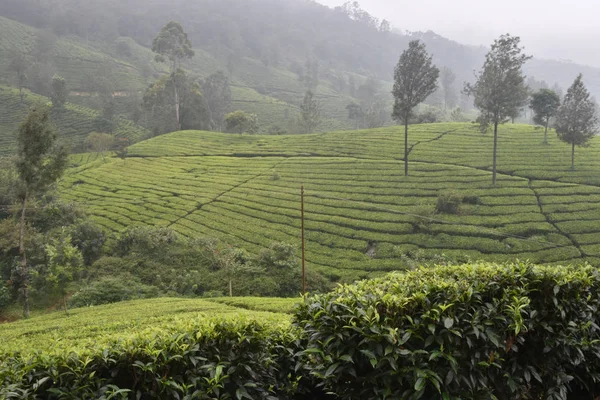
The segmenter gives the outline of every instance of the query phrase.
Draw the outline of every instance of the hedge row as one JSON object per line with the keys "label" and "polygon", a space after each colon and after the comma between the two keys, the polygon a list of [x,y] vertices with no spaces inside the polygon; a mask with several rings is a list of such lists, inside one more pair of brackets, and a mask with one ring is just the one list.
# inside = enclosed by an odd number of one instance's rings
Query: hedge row
{"label": "hedge row", "polygon": [[314,297],[297,311],[295,319],[308,339],[307,366],[311,373],[320,379],[322,387],[344,399],[420,399],[592,399],[599,394],[600,364],[600,273],[593,267],[541,267],[524,264],[499,265],[478,264],[418,270],[342,287],[329,294]]}
{"label": "hedge row", "polygon": [[501,265],[481,264],[421,269],[339,287],[332,293],[310,297],[295,309],[293,324],[250,318],[190,321],[176,334],[163,335],[144,332],[132,339],[116,341],[95,352],[65,352],[28,355],[15,353],[5,354],[0,358],[0,398],[66,398],[267,399],[324,398],[359,399],[594,399],[600,392],[600,272],[591,267],[541,267],[523,263]]}

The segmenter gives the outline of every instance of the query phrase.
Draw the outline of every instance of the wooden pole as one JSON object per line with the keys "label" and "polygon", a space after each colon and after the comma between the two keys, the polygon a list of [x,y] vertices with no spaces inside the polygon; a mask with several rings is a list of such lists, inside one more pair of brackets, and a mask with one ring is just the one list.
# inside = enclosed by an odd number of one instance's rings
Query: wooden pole
{"label": "wooden pole", "polygon": [[306,293],[306,280],[305,257],[305,234],[304,211],[304,187],[302,184],[301,189],[301,220],[302,242],[302,292],[304,296]]}

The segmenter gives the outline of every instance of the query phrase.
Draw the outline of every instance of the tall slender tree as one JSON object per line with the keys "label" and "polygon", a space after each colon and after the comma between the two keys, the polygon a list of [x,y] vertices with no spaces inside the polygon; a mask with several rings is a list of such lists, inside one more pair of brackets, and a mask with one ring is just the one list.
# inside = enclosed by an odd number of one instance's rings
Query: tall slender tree
{"label": "tall slender tree", "polygon": [[308,90],[306,93],[302,103],[300,106],[300,114],[298,118],[298,123],[301,133],[311,133],[315,131],[318,126],[321,122],[321,108],[319,103],[314,97],[312,91]]}
{"label": "tall slender tree", "polygon": [[582,80],[582,76],[580,73],[572,85],[568,90],[562,104],[558,111],[556,121],[556,131],[559,139],[567,143],[571,144],[572,149],[571,158],[571,168],[575,169],[575,146],[587,146],[590,140],[598,131],[600,122],[597,110],[597,105],[586,88]]}
{"label": "tall slender tree", "polygon": [[[156,53],[156,62],[170,62],[171,72],[173,79],[176,83],[181,81],[175,78],[180,75],[178,71],[183,60],[192,58],[195,54],[192,48],[192,44],[181,24],[175,21],[171,21],[161,29],[157,37],[153,40],[152,51]],[[174,84],[175,113],[178,129],[180,130],[182,126],[180,109],[181,101],[179,93],[180,89],[178,84]]]}
{"label": "tall slender tree", "polygon": [[548,143],[547,136],[549,126],[551,118],[555,116],[560,106],[560,97],[553,91],[549,89],[541,89],[537,92],[532,94],[530,102],[530,107],[533,111],[533,121],[537,124],[545,127],[544,142],[546,144]]}
{"label": "tall slender tree", "polygon": [[446,112],[448,108],[452,109],[456,105],[457,99],[457,94],[456,89],[454,85],[456,80],[456,75],[453,70],[447,67],[443,67],[440,74],[440,83],[443,89],[444,95],[444,112]]}
{"label": "tall slender tree", "polygon": [[493,169],[492,182],[495,186],[497,179],[497,164],[498,126],[517,117],[527,103],[528,97],[528,90],[525,84],[525,77],[522,71],[522,67],[530,57],[524,54],[520,44],[520,38],[505,34],[495,41],[487,55],[482,69],[479,73],[475,84],[465,84],[465,93],[473,95],[475,107],[479,109],[481,114],[478,120],[483,131],[488,129],[491,124],[494,130],[493,155]]}
{"label": "tall slender tree", "polygon": [[437,82],[439,75],[439,69],[433,65],[431,56],[427,53],[425,45],[419,41],[410,41],[408,49],[403,52],[395,69],[394,77],[395,81],[392,93],[395,99],[392,117],[396,120],[404,123],[405,131],[405,149],[404,153],[405,171],[405,176],[408,176],[408,130],[409,120],[413,113],[413,109],[422,102],[437,89]]}
{"label": "tall slender tree", "polygon": [[23,302],[23,311],[24,317],[28,318],[30,313],[29,296],[29,273],[25,245],[26,212],[30,199],[47,191],[62,175],[67,164],[67,151],[65,147],[57,143],[57,133],[50,121],[49,110],[43,106],[35,106],[29,113],[19,128],[17,136],[17,158],[16,165],[20,195],[20,219],[19,242],[21,287]]}
{"label": "tall slender tree", "polygon": [[220,132],[223,128],[224,118],[231,106],[231,91],[228,78],[222,71],[218,71],[206,78],[202,83],[201,87],[203,96],[205,97],[210,115],[212,129],[215,129]]}
{"label": "tall slender tree", "polygon": [[27,71],[29,67],[30,62],[26,54],[21,51],[17,49],[12,49],[10,52],[10,60],[9,67],[11,71],[15,74],[15,83],[19,89],[20,101],[22,105],[24,101],[24,89],[28,79],[27,76]]}

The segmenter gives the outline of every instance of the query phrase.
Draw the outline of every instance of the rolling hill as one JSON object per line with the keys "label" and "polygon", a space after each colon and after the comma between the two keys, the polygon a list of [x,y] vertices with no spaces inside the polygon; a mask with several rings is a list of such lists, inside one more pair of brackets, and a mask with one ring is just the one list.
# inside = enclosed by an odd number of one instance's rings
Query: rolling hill
{"label": "rolling hill", "polygon": [[[109,230],[118,231],[131,224],[167,225],[182,235],[220,237],[256,253],[276,240],[300,244],[300,185],[306,186],[307,260],[311,266],[335,280],[348,280],[405,267],[415,258],[420,262],[437,255],[460,261],[467,259],[499,261],[525,259],[538,263],[600,263],[600,242],[598,238],[600,214],[600,161],[596,138],[591,147],[577,150],[577,170],[570,171],[569,147],[551,135],[550,145],[542,144],[543,132],[531,126],[507,125],[501,128],[499,154],[499,184],[491,187],[491,135],[481,134],[473,124],[421,124],[411,128],[411,172],[409,177],[403,177],[401,154],[403,137],[397,127],[296,136],[247,136],[191,131],[173,133],[139,143],[130,148],[130,157],[124,162],[113,158],[106,162],[86,155],[73,157],[72,167],[61,184],[62,197],[85,205],[95,220]],[[464,200],[457,215],[436,213],[437,197],[450,192]]]}

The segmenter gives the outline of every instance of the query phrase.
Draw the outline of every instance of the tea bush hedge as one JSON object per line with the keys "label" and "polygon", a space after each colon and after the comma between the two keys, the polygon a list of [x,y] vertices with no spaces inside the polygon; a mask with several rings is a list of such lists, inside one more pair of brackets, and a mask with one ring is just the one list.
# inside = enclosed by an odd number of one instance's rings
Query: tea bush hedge
{"label": "tea bush hedge", "polygon": [[179,299],[154,299],[128,302],[111,305],[72,310],[68,318],[60,313],[0,326],[0,399],[179,399],[284,398],[293,392],[298,392],[299,375],[295,371],[294,355],[300,351],[298,336],[287,315],[249,311],[201,300]]}
{"label": "tea bush hedge", "polygon": [[593,267],[545,267],[516,263],[503,265],[478,264],[420,269],[405,273],[393,273],[382,278],[340,287],[332,293],[313,297],[296,311],[295,322],[307,336],[307,347],[304,351],[307,370],[320,380],[323,388],[345,399],[592,399],[599,394],[597,384],[600,377],[600,273]]}

